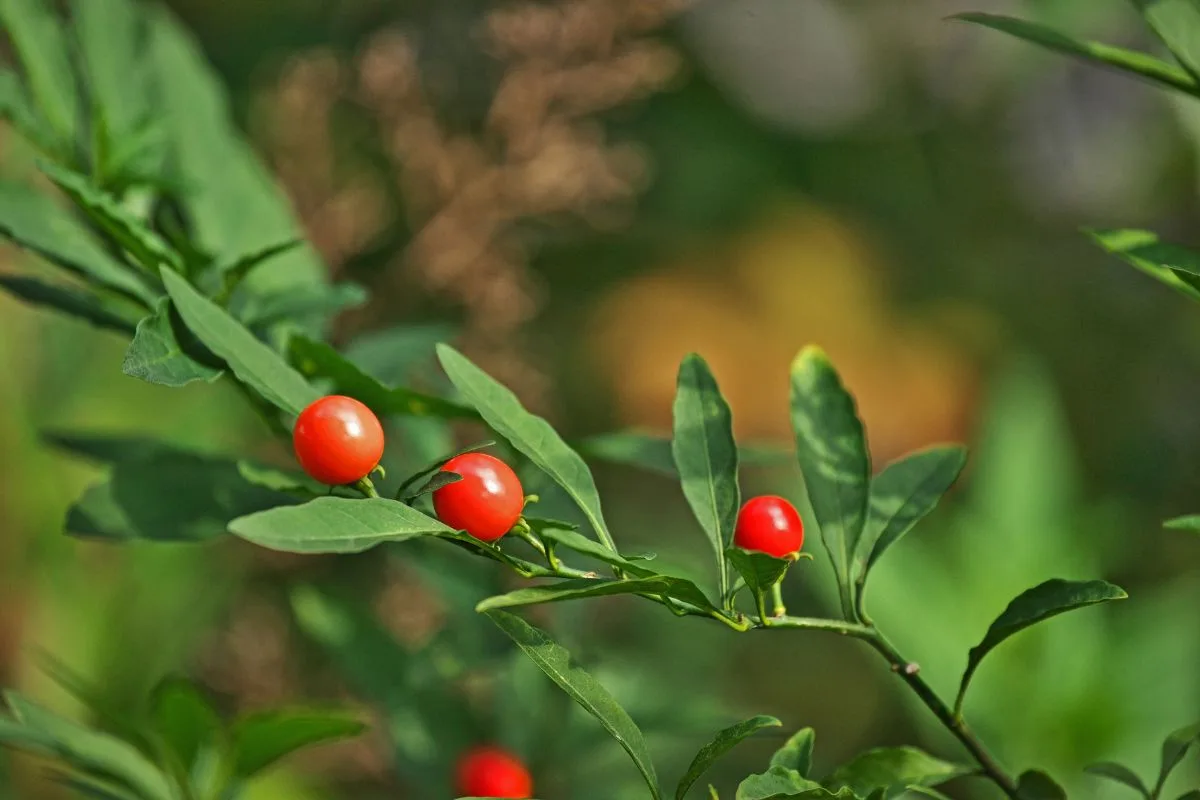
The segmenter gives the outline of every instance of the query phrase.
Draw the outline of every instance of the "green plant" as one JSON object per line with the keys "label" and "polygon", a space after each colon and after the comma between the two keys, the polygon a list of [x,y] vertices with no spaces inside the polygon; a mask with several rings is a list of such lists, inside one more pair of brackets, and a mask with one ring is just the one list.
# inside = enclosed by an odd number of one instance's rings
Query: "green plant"
{"label": "green plant", "polygon": [[[790,406],[798,459],[814,521],[831,564],[840,617],[789,616],[779,590],[803,541],[798,517],[784,526],[795,539],[776,549],[738,536],[742,452],[734,440],[731,411],[704,359],[689,355],[680,367],[668,464],[713,551],[716,585],[706,588],[645,556],[620,552],[586,461],[543,419],[529,412],[512,392],[446,343],[435,348],[453,397],[385,383],[322,339],[333,314],[366,298],[358,286],[325,284],[313,251],[299,242],[286,206],[227,118],[219,90],[178,25],[164,13],[120,0],[79,0],[69,26],[56,20],[37,0],[5,0],[0,15],[22,59],[23,77],[5,72],[2,112],[42,153],[39,169],[71,205],[66,211],[29,186],[12,184],[0,192],[0,229],[14,242],[77,277],[76,284],[12,275],[0,281],[11,293],[129,339],[123,372],[166,387],[221,381],[238,394],[285,449],[307,411],[332,393],[352,399],[389,423],[469,423],[489,427],[518,471],[548,479],[557,500],[571,503],[579,521],[528,517],[521,482],[505,473],[503,497],[458,497],[478,480],[480,464],[499,470],[489,455],[451,451],[445,435],[430,466],[375,483],[368,476],[378,461],[381,439],[343,475],[316,468],[297,446],[307,476],[341,484],[322,488],[283,462],[186,450],[157,440],[63,435],[57,442],[73,453],[113,463],[110,478],[88,490],[69,513],[69,532],[104,540],[207,541],[230,533],[262,547],[300,554],[347,554],[395,543],[448,545],[536,583],[471,603],[628,753],[652,798],[665,797],[645,734],[612,693],[553,638],[509,609],[616,595],[633,595],[677,615],[718,623],[732,632],[816,630],[859,640],[874,652],[962,747],[971,763],[952,763],[908,746],[870,750],[818,778],[812,770],[813,732],[802,730],[734,791],[736,800],[896,797],[907,792],[939,797],[936,787],[959,777],[982,777],[1008,797],[1031,800],[1066,796],[1050,776],[1034,769],[1015,774],[1000,763],[963,717],[970,681],[988,654],[1016,633],[1064,612],[1124,598],[1126,592],[1105,580],[1045,580],[1014,598],[972,647],[953,702],[940,695],[867,613],[867,581],[885,553],[938,505],[965,465],[965,448],[945,445],[909,454],[873,474],[864,428],[835,368],[818,348],[805,348],[792,364]],[[235,796],[242,779],[297,745],[355,733],[359,725],[340,718],[276,715],[261,723],[243,719],[218,740],[212,768],[197,770],[196,709],[204,707],[193,691],[179,690],[191,717],[161,728],[184,743],[167,751],[61,722],[18,699],[1,728],[8,743],[61,759],[77,789],[103,797],[184,800]],[[366,621],[300,587],[292,599],[302,625],[332,651],[356,638],[386,643]],[[760,715],[719,731],[698,753],[674,788],[682,800],[724,752],[780,720]],[[388,651],[376,663],[343,665],[401,721],[408,710],[377,663],[404,655]],[[1175,88],[1195,85],[1188,74],[1093,47],[1069,47],[1055,45],[1127,67]],[[1154,798],[1198,734],[1189,728],[1168,738]],[[1154,263],[1150,272],[1200,297],[1185,265]],[[115,73],[159,82],[158,92],[132,92],[99,79]],[[619,441],[662,466],[664,444],[627,435]],[[1098,771],[1144,790],[1124,768],[1104,764]],[[128,26],[88,24],[97,12]],[[70,59],[66,39],[76,42],[85,58]],[[397,748],[429,746],[405,741],[394,731]]]}

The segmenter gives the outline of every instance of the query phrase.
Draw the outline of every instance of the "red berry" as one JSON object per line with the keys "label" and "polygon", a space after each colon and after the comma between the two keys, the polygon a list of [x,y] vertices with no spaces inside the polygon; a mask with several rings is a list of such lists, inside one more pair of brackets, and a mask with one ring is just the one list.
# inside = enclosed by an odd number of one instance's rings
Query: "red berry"
{"label": "red berry", "polygon": [[367,406],[350,397],[331,395],[316,400],[302,411],[296,422],[293,433],[294,451],[304,471],[316,480],[326,484],[337,485],[353,483],[368,475],[380,461],[384,450],[384,433],[378,418]]}
{"label": "red berry", "polygon": [[789,501],[777,496],[760,496],[748,500],[739,511],[734,534],[734,544],[742,549],[761,552],[780,558],[792,555],[801,550],[804,538],[803,522],[795,507]]}
{"label": "red berry", "polygon": [[505,798],[509,800],[527,800],[533,794],[533,784],[531,776],[520,760],[502,749],[492,746],[482,746],[469,751],[460,758],[457,768],[457,789],[459,795],[488,798]]}
{"label": "red berry", "polygon": [[462,479],[436,490],[433,494],[433,503],[438,518],[449,526],[466,532],[477,539],[488,542],[498,540],[511,530],[521,516],[524,504],[524,494],[519,479],[511,468],[501,460],[483,453],[466,453],[450,460],[440,469],[462,475]]}

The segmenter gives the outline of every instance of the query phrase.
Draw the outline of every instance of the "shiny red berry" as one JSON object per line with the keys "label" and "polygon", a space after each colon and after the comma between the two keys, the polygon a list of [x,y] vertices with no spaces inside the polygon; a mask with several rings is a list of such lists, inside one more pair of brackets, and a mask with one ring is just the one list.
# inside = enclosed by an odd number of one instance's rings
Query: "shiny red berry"
{"label": "shiny red berry", "polygon": [[530,774],[521,761],[511,754],[495,746],[482,746],[469,751],[460,758],[457,768],[457,790],[459,795],[486,798],[504,798],[510,800],[526,800],[533,795],[533,783]]}
{"label": "shiny red berry", "polygon": [[296,456],[305,472],[321,483],[336,485],[353,483],[368,475],[380,461],[384,450],[384,434],[379,419],[367,406],[350,397],[331,395],[316,400],[302,411],[297,420],[293,432],[293,442]]}
{"label": "shiny red berry", "polygon": [[501,460],[483,453],[466,453],[450,460],[440,469],[462,475],[463,479],[436,490],[433,494],[433,504],[438,518],[451,527],[465,531],[477,539],[488,542],[498,540],[511,530],[521,516],[524,504],[524,496],[521,484],[514,471]]}
{"label": "shiny red berry", "polygon": [[789,501],[777,496],[760,496],[748,500],[739,511],[734,534],[734,544],[742,549],[761,552],[783,559],[800,551],[804,540],[803,522],[795,507]]}

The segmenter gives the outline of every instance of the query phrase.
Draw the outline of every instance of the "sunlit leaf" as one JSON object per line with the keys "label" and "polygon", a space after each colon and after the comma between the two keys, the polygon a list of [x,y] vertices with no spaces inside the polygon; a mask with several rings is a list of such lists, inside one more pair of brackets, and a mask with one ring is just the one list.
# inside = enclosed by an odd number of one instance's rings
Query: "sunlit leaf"
{"label": "sunlit leaf", "polygon": [[941,760],[913,747],[892,747],[868,750],[835,770],[823,783],[831,789],[848,788],[858,795],[866,795],[879,789],[903,788],[910,785],[935,786],[970,772],[970,767]]}
{"label": "sunlit leaf", "polygon": [[1200,300],[1200,289],[1196,285],[1196,276],[1200,276],[1200,255],[1186,248],[1161,241],[1157,235],[1149,231],[1129,229],[1089,230],[1089,235],[1100,247],[1145,273],[1195,300]]}
{"label": "sunlit leaf", "polygon": [[383,498],[357,499],[334,497],[321,497],[300,505],[278,507],[237,518],[229,523],[229,531],[244,539],[270,549],[299,553],[348,553],[366,550],[385,542],[397,542],[422,536],[453,536],[456,532],[437,520],[401,502]]}
{"label": "sunlit leaf", "polygon": [[812,757],[815,741],[815,732],[813,728],[807,727],[798,731],[789,738],[787,742],[772,755],[770,762],[771,767],[777,766],[797,771],[802,777],[809,777],[812,766]]}

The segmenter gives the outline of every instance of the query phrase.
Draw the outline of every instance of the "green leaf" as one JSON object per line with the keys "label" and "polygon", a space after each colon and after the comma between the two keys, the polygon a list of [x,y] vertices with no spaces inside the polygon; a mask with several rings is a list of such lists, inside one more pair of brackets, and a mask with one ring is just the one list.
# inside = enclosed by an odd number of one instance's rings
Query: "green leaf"
{"label": "green leaf", "polygon": [[153,314],[144,318],[138,323],[134,337],[126,352],[122,367],[123,374],[152,383],[173,387],[181,387],[197,380],[212,382],[223,374],[223,370],[204,362],[213,360],[213,356],[205,352],[179,317],[168,298],[159,302]]}
{"label": "green leaf", "polygon": [[832,796],[824,787],[802,776],[796,771],[780,766],[771,766],[767,772],[749,776],[740,783],[735,794],[735,800],[772,800],[779,798],[796,796],[806,797],[805,792],[820,792],[811,796],[815,798]]}
{"label": "green leaf", "polygon": [[791,412],[798,456],[808,495],[824,544],[830,555],[841,592],[843,609],[852,613],[853,589],[850,583],[850,560],[856,550],[866,517],[871,468],[862,424],[857,415],[853,398],[844,388],[837,373],[825,354],[817,347],[806,347],[793,363],[791,373]]}
{"label": "green leaf", "polygon": [[808,727],[801,729],[791,736],[785,744],[772,755],[770,762],[771,767],[777,766],[797,771],[801,776],[806,777],[810,776],[812,765],[812,757],[815,741],[815,732],[813,728]]}
{"label": "green leaf", "polygon": [[[151,95],[147,72],[141,56],[144,51],[145,25],[140,9],[132,0],[73,0],[72,9],[82,63],[86,72],[93,113],[101,113],[114,142],[124,141],[136,133],[150,114],[148,99]],[[110,162],[99,165],[105,172],[111,166]]]}
{"label": "green leaf", "polygon": [[769,591],[783,577],[793,562],[786,559],[780,559],[764,553],[743,550],[732,546],[726,552],[726,556],[737,571],[743,578],[750,589],[755,592]]}
{"label": "green leaf", "polygon": [[891,463],[871,481],[868,516],[857,551],[855,569],[861,590],[870,569],[883,553],[933,510],[958,477],[966,463],[967,449],[959,444],[934,447],[911,453]]}
{"label": "green leaf", "polygon": [[464,400],[481,414],[485,422],[563,488],[581,509],[603,543],[613,551],[617,549],[603,517],[599,496],[592,474],[582,459],[545,420],[527,411],[511,391],[497,382],[448,345],[439,344],[437,348],[438,357],[449,378],[462,395]]}
{"label": "green leaf", "polygon": [[240,295],[240,302],[230,308],[245,325],[261,328],[287,321],[297,322],[303,329],[321,328],[343,310],[363,305],[368,299],[367,291],[360,285],[346,282],[332,285],[317,284],[293,287],[269,293],[256,293]]}
{"label": "green leaf", "polygon": [[967,665],[960,684],[956,708],[960,710],[971,678],[982,660],[991,650],[1011,636],[1033,625],[1068,611],[1108,601],[1127,598],[1127,593],[1119,587],[1103,580],[1075,581],[1052,579],[1024,592],[1012,601],[990,626],[981,643],[970,650]]}
{"label": "green leaf", "polygon": [[661,800],[662,796],[651,757],[641,732],[628,714],[596,679],[577,665],[572,664],[569,652],[555,642],[543,631],[530,625],[517,616],[501,611],[489,611],[488,615],[526,654],[553,681],[599,722],[630,756],[649,787],[652,799]]}
{"label": "green leaf", "polygon": [[81,796],[95,800],[142,800],[144,799],[124,789],[119,785],[111,782],[64,773],[60,773],[51,777],[55,782],[74,791]]}
{"label": "green leaf", "polygon": [[[296,502],[295,498],[248,483],[243,479],[234,460],[164,446],[140,453],[131,449],[121,456],[107,479],[89,488],[68,512],[65,529],[75,536],[122,541],[136,539],[159,541],[204,541],[224,535],[229,521],[254,512]],[[132,448],[145,446],[136,441],[128,444]],[[122,448],[121,440],[114,440],[113,447]]]}
{"label": "green leaf", "polygon": [[269,549],[298,553],[347,553],[364,551],[384,542],[397,542],[423,536],[458,538],[455,531],[437,520],[400,502],[384,498],[356,499],[323,496],[302,505],[274,508],[238,518],[229,523],[229,531],[244,539]]}
{"label": "green leaf", "polygon": [[60,147],[69,148],[73,141],[77,122],[77,92],[69,58],[70,50],[64,35],[62,23],[54,16],[45,0],[0,0],[0,24],[16,49],[33,97],[43,116],[56,132]]}
{"label": "green leaf", "polygon": [[673,411],[674,420],[673,455],[685,497],[711,544],[718,567],[720,597],[723,603],[729,592],[728,568],[725,558],[726,547],[732,542],[740,501],[738,481],[738,453],[733,434],[731,411],[706,363],[700,356],[691,353],[681,362]]}
{"label": "green leaf", "polygon": [[202,750],[218,741],[222,734],[221,721],[208,701],[195,685],[185,679],[172,677],[161,682],[155,689],[151,698],[150,715],[154,729],[186,773],[190,772]]}
{"label": "green leaf", "polygon": [[823,783],[831,789],[848,788],[857,795],[866,795],[876,790],[913,785],[924,786],[935,786],[973,771],[970,767],[943,761],[913,747],[895,747],[868,750],[837,769]]}
{"label": "green leaf", "polygon": [[7,69],[0,69],[0,118],[8,122],[29,142],[46,153],[52,153],[56,147],[52,134],[47,131],[41,119],[27,96],[20,79],[15,73]]}
{"label": "green leaf", "polygon": [[626,594],[669,595],[674,579],[666,576],[657,576],[644,578],[625,580],[594,578],[583,578],[563,580],[556,583],[523,588],[503,595],[494,596],[481,601],[477,606],[477,611],[484,612],[501,608],[508,608],[595,597]]}
{"label": "green leaf", "polygon": [[1149,231],[1129,229],[1087,230],[1088,235],[1104,250],[1120,258],[1141,271],[1195,300],[1200,300],[1200,289],[1195,284],[1195,276],[1200,275],[1200,255],[1186,248],[1162,242],[1157,235]]}
{"label": "green leaf", "polygon": [[236,463],[238,472],[244,480],[253,485],[279,492],[293,493],[312,498],[327,494],[329,487],[301,474],[282,470],[247,461],[241,460]]}
{"label": "green leaf", "polygon": [[1200,515],[1189,515],[1172,519],[1164,522],[1164,527],[1168,529],[1179,530],[1200,531]]}
{"label": "green leaf", "polygon": [[100,328],[132,336],[135,329],[132,323],[105,307],[96,297],[67,286],[45,283],[35,278],[10,275],[0,275],[0,286],[16,297],[30,304],[52,308],[66,314],[88,322]]}
{"label": "green leaf", "polygon": [[291,753],[309,746],[328,743],[357,736],[367,728],[360,720],[343,713],[299,709],[295,710],[277,710],[253,714],[238,721],[231,732],[235,776],[247,778],[265,769]]}
{"label": "green leaf", "polygon": [[[183,200],[200,246],[223,261],[266,248],[276,243],[300,237],[301,231],[286,197],[234,122],[223,84],[187,28],[160,6],[151,10],[150,58],[158,85],[159,109],[170,147],[169,162],[173,179],[187,188]],[[246,284],[254,290],[271,291],[287,287],[324,282],[326,272],[311,246],[303,246],[275,258],[253,271]]]}
{"label": "green leaf", "polygon": [[1084,766],[1084,772],[1124,785],[1139,793],[1146,798],[1150,798],[1150,793],[1139,776],[1126,766],[1113,762],[1099,762]]}
{"label": "green leaf", "polygon": [[439,471],[433,473],[430,477],[418,486],[407,491],[400,499],[406,504],[410,504],[418,498],[427,494],[431,494],[444,487],[463,480],[463,476],[453,472]]}
{"label": "green leaf", "polygon": [[161,266],[178,272],[184,269],[183,259],[177,251],[149,227],[119,204],[113,197],[94,185],[83,175],[67,168],[44,161],[38,164],[39,169],[65,193],[83,211],[142,267],[153,276]]}
{"label": "green leaf", "polygon": [[235,257],[216,262],[212,268],[221,276],[222,290],[227,293],[240,284],[253,269],[278,256],[294,249],[304,244],[303,239],[294,238],[262,247]]}
{"label": "green leaf", "polygon": [[1162,745],[1162,758],[1159,775],[1156,785],[1157,789],[1156,796],[1161,790],[1170,774],[1180,762],[1189,750],[1200,738],[1200,722],[1179,729],[1170,734]]}
{"label": "green leaf", "polygon": [[1176,800],[1200,800],[1200,789],[1193,790],[1190,790],[1179,796]]}
{"label": "green leaf", "polygon": [[1030,770],[1021,774],[1018,780],[1017,797],[1021,800],[1066,800],[1067,796],[1065,791],[1046,773],[1036,770]]}
{"label": "green leaf", "polygon": [[1147,54],[1095,42],[1077,40],[1046,26],[1006,16],[982,13],[964,13],[950,18],[984,26],[1036,44],[1051,50],[1123,72],[1175,90],[1197,94],[1197,83],[1187,72]]}
{"label": "green leaf", "polygon": [[328,345],[299,335],[291,336],[288,348],[289,360],[302,374],[311,379],[320,378],[332,381],[332,392],[356,398],[380,414],[453,419],[477,419],[478,415],[473,409],[438,397],[403,388],[388,388],[364,372]]}
{"label": "green leaf", "polygon": [[1193,0],[1134,0],[1134,4],[1158,36],[1194,79],[1200,75],[1200,4]]}
{"label": "green leaf", "polygon": [[136,300],[150,309],[157,296],[136,273],[109,255],[88,231],[46,195],[24,185],[0,182],[0,233],[21,247],[99,286],[110,288]]}
{"label": "green leaf", "polygon": [[[672,439],[654,433],[638,431],[620,431],[592,436],[579,442],[578,449],[586,458],[618,464],[637,467],[667,476],[678,477],[672,450]],[[779,466],[792,461],[791,449],[768,444],[751,444],[738,446],[738,461],[744,466]]]}
{"label": "green leaf", "polygon": [[[642,577],[649,577],[658,573],[634,562],[634,557],[627,557],[605,547],[594,540],[584,536],[567,523],[526,517],[526,521],[534,531],[542,538],[604,563],[619,567],[630,574]],[[645,556],[639,556],[638,560],[650,560]]]}
{"label": "green leaf", "polygon": [[201,295],[180,275],[164,267],[162,273],[163,281],[179,314],[192,332],[211,350],[225,361],[240,380],[255,390],[276,407],[296,416],[320,395],[303,377],[223,310]]}
{"label": "green leaf", "polygon": [[768,727],[777,727],[782,724],[777,718],[760,715],[743,721],[722,730],[698,752],[678,784],[675,796],[677,800],[683,800],[689,789],[709,768],[715,761],[742,741],[759,731]]}
{"label": "green leaf", "polygon": [[[111,736],[90,730],[77,723],[58,716],[35,704],[15,692],[8,692],[5,696],[17,720],[26,728],[35,732],[34,744],[53,753],[86,774],[114,779],[148,800],[173,800],[174,795],[167,780],[159,770],[133,747]],[[0,728],[0,740],[18,746],[23,743],[20,737],[7,735],[13,732]]]}
{"label": "green leaf", "polygon": [[434,351],[437,343],[451,340],[455,334],[454,327],[443,322],[399,327],[370,332],[353,339],[344,350],[345,356],[362,370],[387,386],[393,386],[407,383],[419,367],[425,364],[432,366],[434,362]]}

